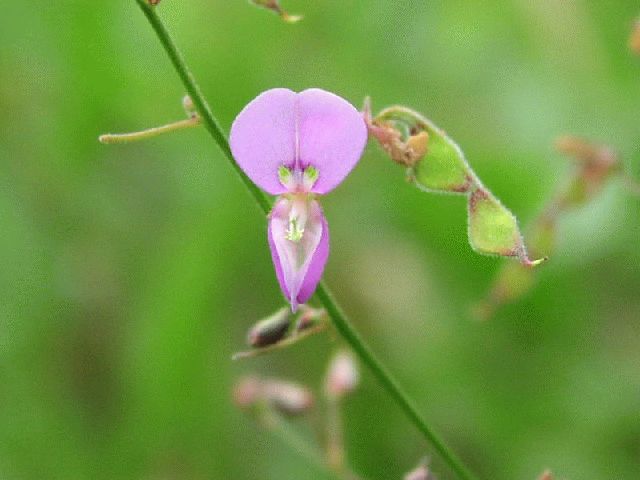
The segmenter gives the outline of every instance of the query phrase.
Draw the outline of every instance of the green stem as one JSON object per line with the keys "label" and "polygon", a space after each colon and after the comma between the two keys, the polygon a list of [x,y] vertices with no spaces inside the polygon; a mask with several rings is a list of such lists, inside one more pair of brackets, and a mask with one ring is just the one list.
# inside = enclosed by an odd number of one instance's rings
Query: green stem
{"label": "green stem", "polygon": [[[321,282],[316,292],[317,297],[322,303],[338,331],[359,357],[363,363],[367,365],[380,383],[400,407],[406,415],[461,480],[473,480],[474,476],[467,470],[459,459],[446,447],[444,443],[431,429],[389,371],[381,363],[356,331],[349,320],[336,303],[324,282]],[[144,0],[136,0],[157,35],[209,132],[255,199],[265,215],[269,214],[271,207],[270,202],[240,168],[234,160],[226,137],[218,123],[179,51],[154,9]]]}
{"label": "green stem", "polygon": [[265,214],[269,213],[271,209],[271,203],[262,192],[244,173],[234,160],[226,137],[211,110],[193,76],[167,30],[155,11],[154,7],[148,4],[146,0],[136,0],[136,1],[154,30],[188,93],[206,128],[224,154],[228,159]]}
{"label": "green stem", "polygon": [[316,295],[324,305],[337,330],[369,369],[424,437],[440,455],[454,472],[462,479],[471,480],[475,478],[457,457],[428,425],[410,398],[392,375],[375,355],[360,335],[354,328],[346,315],[334,299],[326,284],[322,280],[316,291]]}

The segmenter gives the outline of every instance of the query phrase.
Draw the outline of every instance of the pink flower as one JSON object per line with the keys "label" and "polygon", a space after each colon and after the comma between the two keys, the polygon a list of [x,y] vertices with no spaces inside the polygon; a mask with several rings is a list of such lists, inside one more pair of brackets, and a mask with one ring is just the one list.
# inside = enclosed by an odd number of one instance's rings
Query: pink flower
{"label": "pink flower", "polygon": [[367,140],[367,129],[362,115],[347,101],[331,93],[318,89],[311,89],[298,93],[281,87],[263,92],[245,107],[232,124],[230,138],[231,150],[239,166],[263,190],[278,197],[269,216],[268,239],[278,281],[293,310],[311,297],[322,275],[329,251],[329,238],[328,225],[316,196],[328,193],[341,183],[359,160]]}

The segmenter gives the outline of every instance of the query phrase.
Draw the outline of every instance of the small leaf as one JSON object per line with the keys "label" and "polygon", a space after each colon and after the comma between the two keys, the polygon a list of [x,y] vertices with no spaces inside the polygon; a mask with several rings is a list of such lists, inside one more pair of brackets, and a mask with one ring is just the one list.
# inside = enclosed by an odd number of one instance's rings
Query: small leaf
{"label": "small leaf", "polygon": [[469,196],[469,239],[472,247],[480,253],[492,255],[517,256],[519,251],[522,247],[522,240],[516,219],[513,214],[500,203],[495,197],[485,190],[477,189]]}

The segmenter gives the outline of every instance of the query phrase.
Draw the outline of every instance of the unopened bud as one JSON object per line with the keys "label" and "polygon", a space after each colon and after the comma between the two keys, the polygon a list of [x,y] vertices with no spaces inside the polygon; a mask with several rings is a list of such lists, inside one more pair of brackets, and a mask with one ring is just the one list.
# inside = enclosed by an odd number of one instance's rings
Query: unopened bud
{"label": "unopened bud", "polygon": [[327,374],[325,387],[328,396],[332,398],[339,398],[355,390],[359,381],[359,374],[355,360],[350,352],[346,351],[339,351],[331,360]]}
{"label": "unopened bud", "polygon": [[291,322],[291,312],[289,307],[283,307],[272,315],[256,323],[249,331],[247,337],[248,344],[253,347],[264,347],[276,343],[285,337],[290,326]]}
{"label": "unopened bud", "polygon": [[292,415],[297,415],[305,412],[311,409],[314,404],[314,397],[310,390],[305,387],[295,383],[276,380],[268,380],[263,383],[263,394],[265,399],[278,410],[282,413]]}
{"label": "unopened bud", "polygon": [[322,322],[326,315],[326,311],[321,308],[313,308],[305,305],[301,307],[301,312],[296,322],[295,328],[297,332],[301,332],[307,330],[312,327],[316,326]]}
{"label": "unopened bud", "polygon": [[182,104],[185,111],[188,117],[192,118],[198,116],[198,113],[192,99],[189,95],[185,95],[182,100]]}
{"label": "unopened bud", "polygon": [[262,393],[262,381],[255,377],[247,377],[240,380],[235,386],[233,392],[233,398],[235,403],[241,408],[248,408],[253,406],[261,400],[263,396]]}
{"label": "unopened bud", "polygon": [[312,392],[305,387],[295,383],[273,379],[261,379],[253,376],[244,378],[237,383],[233,391],[233,397],[235,404],[244,409],[255,407],[256,405],[263,404],[269,405],[284,414],[293,415],[301,414],[309,410],[314,405],[314,398]]}
{"label": "unopened bud", "polygon": [[413,470],[409,472],[404,476],[404,480],[436,480],[436,478],[430,470],[426,465],[422,464]]}
{"label": "unopened bud", "polygon": [[427,152],[427,149],[429,137],[428,133],[426,131],[422,131],[410,136],[407,141],[407,146],[412,150],[412,156],[418,160],[422,158]]}

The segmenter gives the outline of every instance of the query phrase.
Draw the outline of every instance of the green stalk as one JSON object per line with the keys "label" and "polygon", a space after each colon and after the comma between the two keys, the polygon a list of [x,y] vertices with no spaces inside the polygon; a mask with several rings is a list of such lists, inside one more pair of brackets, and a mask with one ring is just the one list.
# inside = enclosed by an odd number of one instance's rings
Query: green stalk
{"label": "green stalk", "polygon": [[[442,458],[461,480],[471,480],[475,478],[463,464],[426,423],[416,407],[391,374],[378,359],[353,327],[351,322],[337,304],[325,283],[321,282],[316,291],[316,295],[323,305],[337,330],[360,358],[363,363],[368,367],[382,386]],[[233,158],[226,136],[214,116],[184,60],[164,25],[153,8],[144,0],[135,0],[154,30],[199,113],[206,128],[254,198],[265,215],[270,212],[271,204],[262,192],[243,172]]]}

